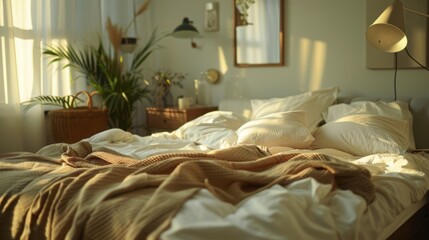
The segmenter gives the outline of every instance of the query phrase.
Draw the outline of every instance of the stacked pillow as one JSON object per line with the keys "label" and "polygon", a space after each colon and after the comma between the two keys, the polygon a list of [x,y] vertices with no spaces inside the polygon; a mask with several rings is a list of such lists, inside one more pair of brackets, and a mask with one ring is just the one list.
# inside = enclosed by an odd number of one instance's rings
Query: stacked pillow
{"label": "stacked pillow", "polygon": [[306,148],[311,144],[314,139],[309,129],[306,125],[305,117],[307,113],[304,111],[288,111],[284,112],[273,113],[266,116],[249,121],[243,125],[236,131],[238,136],[237,144],[250,144],[263,145],[268,147],[281,146],[286,146],[294,148]]}
{"label": "stacked pillow", "polygon": [[339,89],[337,87],[313,91],[283,98],[259,99],[252,99],[251,102],[253,116],[251,121],[247,122],[236,131],[238,136],[237,144],[253,144],[262,145],[270,147],[275,146],[285,146],[295,148],[306,148],[311,144],[314,139],[311,133],[323,119],[322,112],[324,111],[335,102]]}
{"label": "stacked pillow", "polygon": [[[255,144],[269,147],[282,146],[301,149],[306,148],[318,149],[323,148],[332,148],[356,155],[363,156],[378,153],[400,153],[415,148],[412,123],[413,119],[407,103],[398,101],[389,103],[381,101],[377,102],[365,101],[360,101],[349,104],[340,104],[332,105],[336,100],[339,88],[331,88],[308,92],[301,94],[284,98],[256,99],[251,100],[252,114],[251,121],[230,111],[217,111],[209,113],[185,124],[174,132],[178,137],[192,140],[216,149],[228,147],[240,144]],[[318,127],[322,121],[326,121],[324,125]]]}
{"label": "stacked pillow", "polygon": [[206,145],[213,149],[217,149],[232,146],[235,142],[237,138],[235,131],[247,121],[247,119],[232,112],[226,111],[213,111],[206,114],[186,123],[173,132],[178,138],[187,139]]}
{"label": "stacked pillow", "polygon": [[339,91],[339,87],[334,87],[325,89],[307,92],[302,94],[281,98],[274,98],[261,100],[259,99],[252,99],[251,102],[253,117],[253,119],[258,119],[273,113],[296,110],[301,110],[306,112],[306,125],[310,130],[314,130],[323,119],[322,114],[325,110],[335,102]]}
{"label": "stacked pillow", "polygon": [[339,104],[331,106],[323,115],[326,124],[317,129],[313,134],[315,140],[311,145],[312,148],[333,148],[347,152],[352,154],[361,156],[378,153],[401,153],[409,149],[415,149],[412,122],[412,116],[407,103],[397,101],[389,103],[380,101],[378,102],[360,101],[349,104]]}

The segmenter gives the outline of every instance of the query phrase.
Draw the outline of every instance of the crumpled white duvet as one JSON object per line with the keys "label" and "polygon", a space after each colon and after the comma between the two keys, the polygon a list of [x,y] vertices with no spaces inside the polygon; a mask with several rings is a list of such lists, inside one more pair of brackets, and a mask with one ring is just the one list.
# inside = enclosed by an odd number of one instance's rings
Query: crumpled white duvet
{"label": "crumpled white duvet", "polygon": [[91,137],[83,140],[90,142],[93,148],[108,148],[137,159],[142,159],[152,155],[175,152],[206,152],[212,150],[212,149],[204,145],[199,144],[196,142],[191,140],[178,138],[174,133],[164,132],[156,133],[149,136],[143,136],[134,135],[128,132],[118,129],[110,129],[94,135]]}
{"label": "crumpled white duvet", "polygon": [[354,239],[356,234],[354,229],[361,218],[366,208],[365,201],[349,191],[340,191],[335,194],[330,193],[331,186],[320,184],[312,179],[304,179],[291,184],[286,188],[276,185],[245,200],[236,206],[217,200],[206,190],[202,190],[193,198],[185,203],[182,209],[173,221],[170,229],[162,235],[162,239],[286,239],[314,239],[316,235],[318,239]]}
{"label": "crumpled white duvet", "polygon": [[[386,236],[385,228],[405,209],[422,199],[429,188],[429,160],[422,156],[406,153],[401,155],[395,154],[376,154],[363,157],[356,157],[344,152],[333,149],[320,149],[316,151],[364,166],[371,172],[376,189],[376,199],[368,207],[364,199],[350,191],[340,190],[330,191],[330,186],[319,183],[312,179],[304,179],[284,187],[276,185],[244,200],[239,204],[234,206],[219,200],[206,190],[201,190],[185,203],[172,222],[171,227],[160,236],[163,239],[275,239],[379,239]],[[111,129],[87,139],[94,147],[106,147],[127,155],[140,159],[154,154],[183,151],[211,151],[208,146],[198,144],[190,140],[181,139],[172,133],[158,133],[151,136],[141,137],[116,129]],[[312,150],[299,150],[283,147],[270,149],[272,153],[291,151],[314,151]]]}
{"label": "crumpled white duvet", "polygon": [[218,200],[207,191],[203,190],[185,203],[181,210],[173,220],[170,228],[162,234],[162,239],[295,239],[382,239],[392,232],[384,231],[398,214],[409,206],[423,198],[429,186],[429,160],[424,158],[407,154],[408,161],[402,156],[391,154],[366,156],[352,161],[370,167],[373,173],[379,173],[373,177],[376,188],[376,200],[368,206],[364,199],[348,190],[337,190],[330,193],[330,186],[322,184],[310,178],[301,180],[284,187],[276,185],[257,194],[235,206]]}

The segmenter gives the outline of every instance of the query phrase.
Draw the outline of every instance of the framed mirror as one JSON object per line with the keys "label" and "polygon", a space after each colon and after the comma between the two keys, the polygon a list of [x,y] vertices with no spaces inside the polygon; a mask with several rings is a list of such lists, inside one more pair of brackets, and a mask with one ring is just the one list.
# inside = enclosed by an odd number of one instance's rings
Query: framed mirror
{"label": "framed mirror", "polygon": [[284,44],[283,33],[284,11],[284,0],[233,0],[234,4],[234,62],[236,67],[280,66],[284,66]]}

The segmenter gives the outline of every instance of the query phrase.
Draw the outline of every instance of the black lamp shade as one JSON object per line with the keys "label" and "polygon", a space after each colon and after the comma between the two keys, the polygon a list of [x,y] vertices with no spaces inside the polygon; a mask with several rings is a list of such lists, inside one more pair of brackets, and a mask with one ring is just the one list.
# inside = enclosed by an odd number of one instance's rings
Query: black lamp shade
{"label": "black lamp shade", "polygon": [[197,29],[193,26],[191,21],[186,17],[183,20],[182,24],[175,28],[172,34],[173,37],[180,38],[193,38],[198,36],[199,34]]}

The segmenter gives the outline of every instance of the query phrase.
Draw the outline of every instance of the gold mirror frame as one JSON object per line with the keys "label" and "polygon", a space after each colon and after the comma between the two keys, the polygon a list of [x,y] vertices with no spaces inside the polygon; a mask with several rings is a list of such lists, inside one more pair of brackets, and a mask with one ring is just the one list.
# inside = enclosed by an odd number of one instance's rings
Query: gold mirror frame
{"label": "gold mirror frame", "polygon": [[[241,28],[246,27],[239,24],[243,21],[241,14],[236,6],[236,2],[237,1],[233,0],[234,14],[234,65],[237,67],[263,67],[280,66],[284,66],[284,29],[284,0],[277,0],[279,3],[279,29],[278,36],[271,36],[274,38],[278,38],[279,48],[278,47],[279,57],[278,61],[268,62],[259,62],[243,61],[239,62],[238,49],[239,49],[237,36],[238,38],[237,29],[239,27]],[[247,11],[252,11],[252,7],[256,7],[252,3]],[[251,25],[258,25],[258,22],[250,22]],[[264,1],[271,1],[269,0],[262,0]],[[261,0],[255,0],[260,2]]]}

